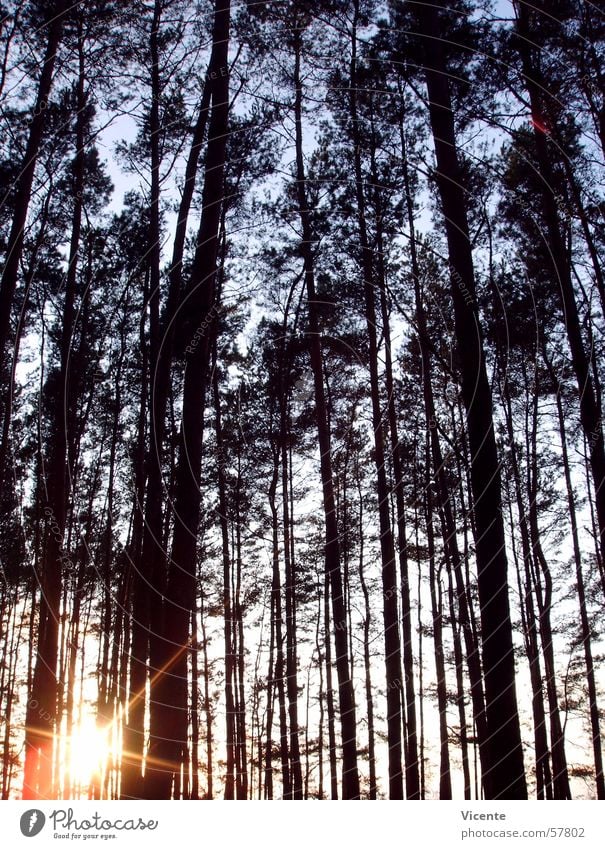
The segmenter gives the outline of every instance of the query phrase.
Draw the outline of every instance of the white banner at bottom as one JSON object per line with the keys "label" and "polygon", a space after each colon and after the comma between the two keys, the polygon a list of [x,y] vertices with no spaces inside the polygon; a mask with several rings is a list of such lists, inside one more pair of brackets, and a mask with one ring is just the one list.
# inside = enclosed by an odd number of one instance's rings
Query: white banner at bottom
{"label": "white banner at bottom", "polygon": [[315,803],[129,801],[125,802],[35,802],[5,801],[0,803],[0,846],[10,849],[53,847],[71,845],[162,848],[176,846],[186,841],[196,849],[219,846],[223,849],[267,849],[277,844],[293,849],[404,849],[417,846],[513,847],[593,849],[604,845],[603,824],[604,807],[598,802],[451,802],[447,801],[403,802],[366,802]]}

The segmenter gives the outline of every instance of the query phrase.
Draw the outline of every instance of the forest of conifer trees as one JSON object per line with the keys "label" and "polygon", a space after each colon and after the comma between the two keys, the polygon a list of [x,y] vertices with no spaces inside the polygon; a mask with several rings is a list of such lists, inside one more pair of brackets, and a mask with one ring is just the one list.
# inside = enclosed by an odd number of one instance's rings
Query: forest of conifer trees
{"label": "forest of conifer trees", "polygon": [[448,3],[394,0],[0,0],[0,782],[2,799],[604,799],[605,478],[605,13],[588,0],[456,0]]}

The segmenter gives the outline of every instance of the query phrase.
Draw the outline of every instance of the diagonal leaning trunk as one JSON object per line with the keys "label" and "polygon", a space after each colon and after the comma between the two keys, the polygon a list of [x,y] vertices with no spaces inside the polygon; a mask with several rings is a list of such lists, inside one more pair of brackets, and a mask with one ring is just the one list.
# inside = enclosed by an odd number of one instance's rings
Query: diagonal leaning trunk
{"label": "diagonal leaning trunk", "polygon": [[491,389],[488,380],[482,334],[478,314],[472,252],[467,218],[464,179],[458,158],[453,112],[442,39],[444,38],[438,6],[420,5],[417,12],[419,31],[424,44],[424,70],[429,102],[429,110],[437,167],[434,173],[445,221],[455,325],[471,461],[471,485],[476,528],[476,556],[481,617],[487,726],[489,738],[489,772],[484,777],[487,796],[499,799],[526,799],[527,794],[516,692],[514,655],[508,591],[508,569],[501,501],[501,480],[493,422]]}

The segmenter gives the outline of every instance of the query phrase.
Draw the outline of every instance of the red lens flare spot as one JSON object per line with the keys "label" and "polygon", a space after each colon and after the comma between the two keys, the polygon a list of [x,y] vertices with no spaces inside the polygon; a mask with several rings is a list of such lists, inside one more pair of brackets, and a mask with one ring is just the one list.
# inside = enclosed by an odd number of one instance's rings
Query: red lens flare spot
{"label": "red lens flare spot", "polygon": [[534,128],[546,135],[550,135],[550,131],[542,121],[532,116],[530,122]]}

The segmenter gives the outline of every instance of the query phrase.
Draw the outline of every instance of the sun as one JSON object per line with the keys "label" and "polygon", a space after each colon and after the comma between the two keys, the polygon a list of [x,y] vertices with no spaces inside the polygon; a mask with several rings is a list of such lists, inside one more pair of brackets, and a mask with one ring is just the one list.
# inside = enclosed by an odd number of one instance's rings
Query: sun
{"label": "sun", "polygon": [[100,773],[110,753],[109,736],[107,730],[103,731],[98,728],[93,717],[85,717],[71,736],[68,760],[69,771],[73,781],[81,785],[87,785],[96,774]]}

